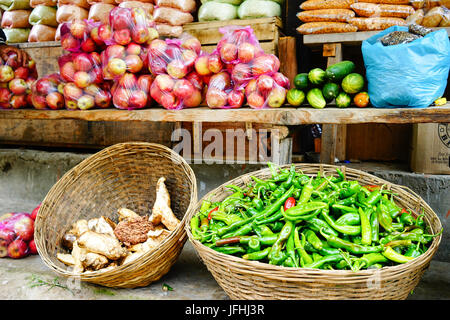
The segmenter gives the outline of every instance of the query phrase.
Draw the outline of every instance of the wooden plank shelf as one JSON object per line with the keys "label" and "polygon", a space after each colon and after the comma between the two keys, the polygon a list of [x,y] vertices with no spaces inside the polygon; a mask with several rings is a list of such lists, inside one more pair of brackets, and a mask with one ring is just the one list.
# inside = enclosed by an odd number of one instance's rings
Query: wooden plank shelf
{"label": "wooden plank shelf", "polygon": [[161,108],[154,108],[139,110],[97,109],[91,110],[38,110],[32,109],[0,110],[0,119],[39,119],[44,120],[75,119],[89,121],[139,121],[162,122],[213,122],[217,123],[226,122],[239,122],[262,123],[287,126],[292,125],[314,124],[318,123],[325,124],[349,124],[372,123],[395,123],[399,124],[414,123],[443,123],[450,122],[450,103],[443,106],[423,108],[395,108],[391,109],[379,108],[349,108],[341,109],[333,107],[327,107],[323,109],[282,107],[284,108],[258,110],[249,108],[231,109],[210,109],[206,107],[193,108],[180,110],[168,110]]}
{"label": "wooden plank shelf", "polygon": [[[320,46],[324,44],[335,43],[340,43],[344,45],[360,45],[362,41],[363,41],[377,34],[382,31],[365,31],[361,32],[337,33],[323,34],[303,35],[303,43],[308,46]],[[450,37],[450,27],[441,27],[437,28],[431,28],[436,30],[445,29]]]}

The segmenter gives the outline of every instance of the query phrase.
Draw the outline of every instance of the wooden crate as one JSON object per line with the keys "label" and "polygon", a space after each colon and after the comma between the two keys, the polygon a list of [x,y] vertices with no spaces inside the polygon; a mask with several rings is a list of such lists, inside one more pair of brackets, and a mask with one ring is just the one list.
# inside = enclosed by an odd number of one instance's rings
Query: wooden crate
{"label": "wooden crate", "polygon": [[184,25],[183,30],[199,39],[202,45],[202,49],[207,52],[213,51],[216,47],[223,35],[219,30],[222,27],[231,25],[244,26],[251,26],[254,31],[255,35],[259,41],[262,48],[266,53],[278,54],[278,45],[279,39],[282,35],[281,31],[282,27],[282,20],[278,17],[273,17],[269,18],[247,19],[240,19],[224,21],[195,22]]}

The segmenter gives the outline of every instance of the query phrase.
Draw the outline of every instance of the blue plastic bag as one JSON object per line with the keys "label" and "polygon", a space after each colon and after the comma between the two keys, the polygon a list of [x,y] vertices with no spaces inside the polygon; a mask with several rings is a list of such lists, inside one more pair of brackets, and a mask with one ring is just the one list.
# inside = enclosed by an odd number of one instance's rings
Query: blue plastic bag
{"label": "blue plastic bag", "polygon": [[446,30],[442,29],[428,34],[424,37],[405,44],[385,46],[378,40],[385,35],[394,31],[408,31],[408,27],[393,26],[364,41],[362,45],[362,53],[365,65],[368,84],[368,91],[372,105],[381,108],[404,107],[427,107],[443,95],[446,88],[450,65],[450,44]]}

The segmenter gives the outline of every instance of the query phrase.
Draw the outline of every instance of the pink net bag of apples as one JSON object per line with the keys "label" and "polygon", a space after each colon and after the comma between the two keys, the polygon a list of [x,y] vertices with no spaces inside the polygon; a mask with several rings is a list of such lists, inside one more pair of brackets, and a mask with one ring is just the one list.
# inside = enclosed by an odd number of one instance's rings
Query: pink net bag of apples
{"label": "pink net bag of apples", "polygon": [[29,60],[23,65],[19,64],[16,53],[10,51],[5,61],[0,57],[0,109],[17,109],[26,107],[32,103],[30,103],[31,93],[31,86],[38,76],[34,60]]}
{"label": "pink net bag of apples", "polygon": [[253,108],[279,107],[284,103],[287,91],[290,85],[288,78],[279,72],[280,64],[278,57],[272,54],[264,53],[251,27],[233,26],[227,26],[218,30],[224,35],[215,49],[203,62],[197,61],[196,70],[203,74],[214,74],[211,78],[206,95],[206,103],[211,108],[237,108],[243,105],[244,96],[249,106]]}
{"label": "pink net bag of apples", "polygon": [[203,77],[196,72],[194,66],[196,59],[202,54],[200,41],[196,38],[185,33],[177,39],[155,39],[149,44],[148,61],[149,68],[155,79],[151,87],[151,95],[154,100],[165,108],[172,110],[178,110],[187,107],[195,107],[200,105],[202,101],[204,84],[205,84]]}
{"label": "pink net bag of apples", "polygon": [[65,22],[59,25],[59,31],[60,35],[61,47],[65,50],[73,53],[84,52],[88,53],[102,50],[106,47],[104,42],[98,35],[98,29],[102,24],[93,20],[88,20],[74,20],[69,22]]}
{"label": "pink net bag of apples", "polygon": [[31,254],[38,254],[34,240],[34,223],[39,207],[38,205],[31,213],[19,212],[7,213],[0,216],[0,258],[4,258],[7,257],[15,259],[23,258]]}

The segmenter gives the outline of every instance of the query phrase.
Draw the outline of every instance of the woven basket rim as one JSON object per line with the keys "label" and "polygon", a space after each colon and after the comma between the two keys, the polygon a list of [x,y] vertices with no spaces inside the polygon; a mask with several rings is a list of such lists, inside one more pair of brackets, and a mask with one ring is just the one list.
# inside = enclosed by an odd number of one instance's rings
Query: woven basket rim
{"label": "woven basket rim", "polygon": [[[177,242],[184,243],[187,239],[184,226],[187,219],[187,213],[191,211],[197,200],[197,184],[194,172],[185,159],[168,147],[155,143],[134,141],[118,143],[105,148],[91,155],[65,173],[51,188],[42,202],[43,205],[47,200],[48,195],[54,190],[58,188],[58,185],[67,179],[72,178],[72,183],[76,183],[76,180],[79,176],[75,174],[80,168],[84,168],[86,165],[103,160],[98,158],[107,155],[116,149],[124,147],[131,150],[135,147],[146,147],[150,149],[162,149],[170,155],[170,158],[176,161],[177,165],[181,165],[187,171],[185,175],[190,176],[192,185],[192,191],[190,195],[190,201],[187,209],[177,227],[171,231],[170,235],[163,239],[157,248],[146,252],[135,259],[124,264],[108,270],[87,271],[80,274],[71,272],[67,269],[62,268],[56,264],[50,259],[42,259],[47,266],[59,274],[69,277],[76,277],[82,280],[86,280],[90,281],[94,280],[98,277],[104,277],[113,276],[125,272],[129,269],[146,261],[152,261],[152,258],[167,250],[172,244]],[[43,258],[47,257],[40,249],[38,244],[37,246],[38,254]],[[39,221],[40,214],[44,207],[42,204],[38,212],[36,221]]]}
{"label": "woven basket rim", "polygon": [[[189,240],[199,254],[205,254],[230,263],[231,264],[241,264],[238,268],[240,273],[254,274],[258,270],[265,274],[258,274],[269,279],[274,279],[279,274],[288,275],[294,277],[307,275],[312,277],[325,275],[349,277],[350,278],[362,277],[361,281],[365,281],[376,274],[398,273],[426,263],[434,254],[437,250],[442,238],[442,234],[434,237],[432,243],[426,252],[420,256],[406,263],[393,266],[385,266],[379,269],[363,269],[355,272],[350,270],[329,270],[306,268],[285,267],[257,261],[246,260],[242,258],[218,252],[206,246],[199,241],[194,239],[190,229],[190,224],[186,223],[185,228]],[[348,172],[358,173],[387,185],[391,188],[400,188],[412,193],[416,197],[421,200],[422,204],[428,207],[434,217],[438,221],[439,229],[441,229],[442,225],[439,218],[431,207],[418,195],[407,187],[393,183],[369,173],[360,170],[342,166],[324,164],[304,163],[294,163],[297,170],[302,167],[319,167],[321,173],[325,168],[334,169],[338,168],[342,170],[344,174]],[[255,176],[271,173],[269,168],[264,168],[240,176],[226,182],[204,195],[187,215],[190,220],[197,211],[203,200],[207,199],[214,196],[226,186],[236,181],[252,175]],[[291,164],[279,166],[284,169],[289,168]],[[431,224],[427,223],[427,227],[432,228]],[[435,234],[438,230],[432,230]]]}

